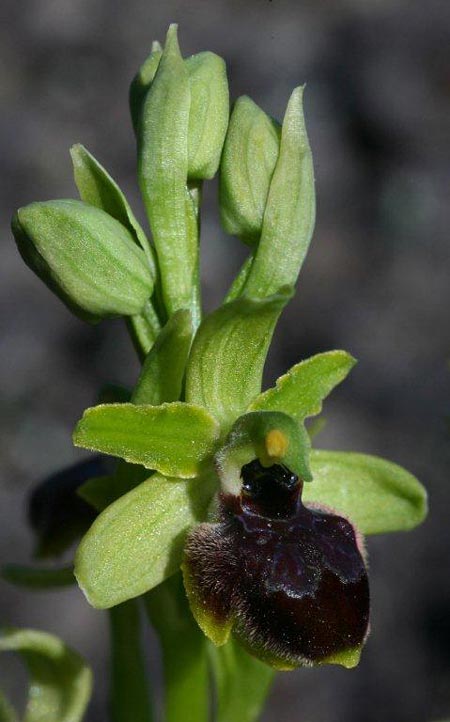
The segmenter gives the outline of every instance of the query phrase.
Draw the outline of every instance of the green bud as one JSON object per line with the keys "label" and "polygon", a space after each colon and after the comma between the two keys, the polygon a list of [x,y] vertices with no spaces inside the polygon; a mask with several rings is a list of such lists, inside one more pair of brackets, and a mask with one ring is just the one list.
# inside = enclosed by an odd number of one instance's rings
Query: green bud
{"label": "green bud", "polygon": [[188,73],[191,96],[188,131],[188,179],[209,179],[213,177],[218,169],[229,118],[229,96],[225,62],[218,56],[211,52],[202,52],[184,60]]}
{"label": "green bud", "polygon": [[102,317],[138,314],[153,291],[153,283],[144,252],[137,246],[128,230],[119,222],[100,209],[75,200],[56,200],[54,201],[33,203],[17,211],[12,220],[12,229],[19,251],[25,262],[44,282],[76,315],[91,322],[98,322]]}
{"label": "green bud", "polygon": [[297,87],[292,93],[288,103],[283,122],[279,155],[270,185],[264,216],[260,241],[243,292],[255,298],[271,295],[282,285],[294,285],[307,252],[314,228],[315,216],[315,198],[314,175],[311,151],[307,135],[303,110],[303,87]]}
{"label": "green bud", "polygon": [[281,129],[278,123],[272,119],[255,103],[246,95],[237,100],[234,106],[225,142],[220,173],[220,203],[222,224],[227,233],[237,236],[250,245],[257,244],[261,234],[264,213],[270,185],[279,154]]}
{"label": "green bud", "polygon": [[164,49],[155,79],[145,97],[138,134],[138,160],[140,184],[156,248],[161,276],[162,297],[169,316],[182,308],[191,310],[197,325],[199,316],[198,275],[199,260],[197,217],[192,199],[187,188],[188,166],[188,153],[187,144],[189,117],[190,93],[188,73],[179,49],[176,25],[170,25]]}
{"label": "green bud", "polygon": [[130,112],[135,133],[138,133],[138,126],[141,114],[143,103],[148,90],[152,83],[159,65],[162,53],[162,48],[158,41],[153,41],[151,52],[133,79],[129,91],[129,100]]}

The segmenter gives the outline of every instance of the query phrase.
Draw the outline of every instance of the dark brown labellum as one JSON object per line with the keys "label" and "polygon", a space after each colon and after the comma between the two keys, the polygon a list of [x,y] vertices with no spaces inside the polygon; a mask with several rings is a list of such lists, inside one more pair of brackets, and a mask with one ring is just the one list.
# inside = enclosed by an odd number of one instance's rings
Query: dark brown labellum
{"label": "dark brown labellum", "polygon": [[301,481],[285,467],[278,464],[265,469],[256,459],[242,468],[243,487],[240,496],[221,495],[218,522],[213,524],[201,524],[192,531],[187,541],[185,569],[189,577],[188,590],[194,612],[196,606],[208,611],[211,625],[232,625],[233,632],[249,651],[275,666],[288,667],[325,662],[339,654],[359,648],[367,636],[369,617],[369,592],[367,572],[358,535],[348,520],[322,508],[307,508],[301,501]]}

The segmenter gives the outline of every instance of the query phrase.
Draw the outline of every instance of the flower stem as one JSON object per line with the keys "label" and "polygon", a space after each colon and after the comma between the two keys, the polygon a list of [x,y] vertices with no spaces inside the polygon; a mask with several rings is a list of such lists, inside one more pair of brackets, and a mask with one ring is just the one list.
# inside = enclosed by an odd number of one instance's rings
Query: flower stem
{"label": "flower stem", "polygon": [[109,609],[111,644],[111,679],[110,706],[112,722],[151,722],[154,718],[152,711],[140,638],[140,624],[138,602],[133,599]]}

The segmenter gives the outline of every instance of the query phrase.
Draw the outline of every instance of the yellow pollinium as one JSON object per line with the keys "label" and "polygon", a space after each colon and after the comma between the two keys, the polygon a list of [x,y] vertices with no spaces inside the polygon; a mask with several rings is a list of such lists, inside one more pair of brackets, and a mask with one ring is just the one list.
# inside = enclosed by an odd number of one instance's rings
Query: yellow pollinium
{"label": "yellow pollinium", "polygon": [[280,429],[273,429],[266,434],[264,442],[266,454],[271,460],[280,459],[285,456],[287,450],[289,445],[289,439]]}

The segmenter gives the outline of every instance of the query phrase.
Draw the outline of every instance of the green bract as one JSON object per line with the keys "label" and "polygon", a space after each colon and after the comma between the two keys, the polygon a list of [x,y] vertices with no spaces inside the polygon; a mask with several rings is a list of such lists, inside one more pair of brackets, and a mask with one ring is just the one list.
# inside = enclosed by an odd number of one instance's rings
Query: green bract
{"label": "green bract", "polygon": [[186,378],[186,400],[205,406],[218,418],[224,429],[228,431],[235,419],[244,412],[260,389],[265,360],[276,322],[282,310],[292,295],[291,288],[280,289],[276,295],[262,299],[240,298],[221,307],[204,320],[196,335],[188,364]]}
{"label": "green bract", "polygon": [[156,273],[155,264],[151,247],[125,196],[117,184],[89,151],[80,144],[76,144],[70,150],[74,171],[74,176],[81,200],[106,212],[126,227],[142,250],[146,253],[153,279]]}
{"label": "green bract", "polygon": [[[411,529],[425,519],[427,493],[413,475],[384,459],[347,452],[312,450],[310,441],[323,419],[306,433],[304,420],[320,414],[325,397],[348,375],[356,361],[347,351],[327,351],[297,363],[266,390],[262,390],[264,365],[276,324],[290,298],[310,243],[315,219],[314,171],[304,118],[302,86],[292,91],[281,127],[246,96],[237,99],[230,118],[225,61],[210,51],[182,59],[175,25],[170,26],[163,49],[157,41],[131,84],[129,101],[138,154],[138,177],[151,232],[148,238],[118,184],[82,144],[71,147],[75,179],[81,200],[58,200],[21,207],[12,220],[13,232],[24,260],[79,317],[95,322],[107,316],[123,316],[142,365],[132,392],[111,386],[98,397],[102,403],[86,410],[75,429],[74,444],[101,454],[49,479],[31,516],[34,529],[49,556],[55,556],[82,536],[72,565],[42,568],[11,564],[2,569],[3,579],[30,589],[62,587],[76,580],[91,605],[111,611],[113,722],[153,720],[146,682],[136,597],[144,595],[146,611],[161,645],[165,683],[164,722],[208,722],[210,680],[215,684],[214,722],[256,722],[275,669],[315,664],[356,665],[368,635],[370,594],[362,535]],[[48,634],[11,631],[0,637],[0,650],[18,649],[27,661],[37,694],[31,697],[25,719],[29,722],[78,722],[90,694],[90,672],[74,654]],[[218,173],[220,178],[219,207],[223,227],[252,247],[222,304],[203,317],[200,299],[199,244],[203,182]],[[0,694],[0,718],[13,722],[17,717]],[[113,467],[102,454],[118,457]]]}
{"label": "green bract", "polygon": [[12,228],[20,252],[27,265],[79,316],[91,321],[97,321],[106,316],[138,314],[153,291],[153,280],[143,252],[137,247],[131,234],[124,226],[102,210],[76,200],[56,200],[43,203],[33,203],[19,210],[12,220]]}

